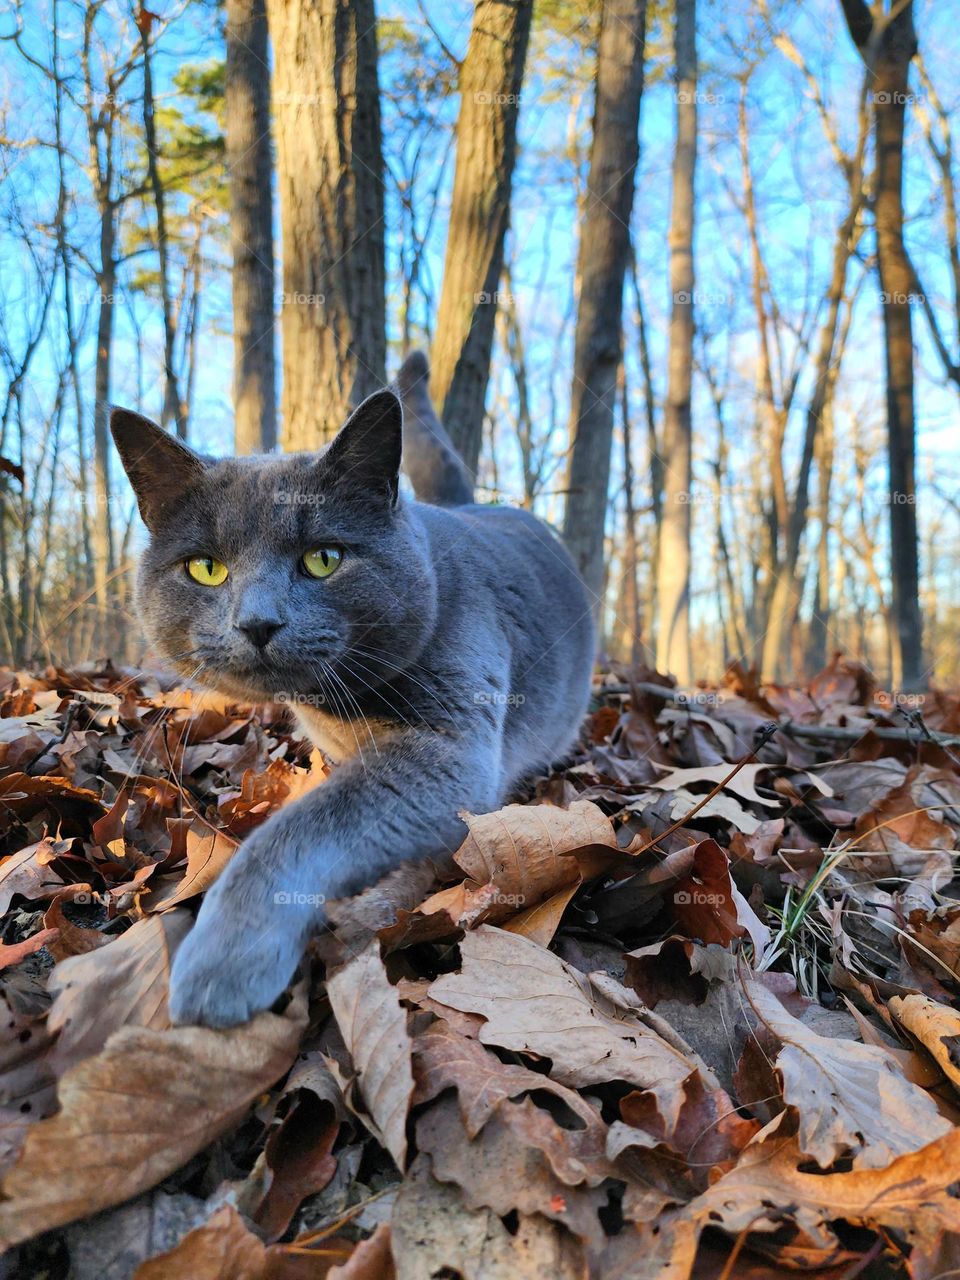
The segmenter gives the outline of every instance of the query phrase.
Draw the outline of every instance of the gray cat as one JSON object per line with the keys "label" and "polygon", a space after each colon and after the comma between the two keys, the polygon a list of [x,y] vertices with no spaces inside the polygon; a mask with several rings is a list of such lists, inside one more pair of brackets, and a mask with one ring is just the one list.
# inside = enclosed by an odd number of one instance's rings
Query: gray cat
{"label": "gray cat", "polygon": [[[587,706],[594,647],[593,610],[570,558],[555,532],[526,511],[472,504],[472,483],[429,403],[425,357],[416,352],[400,370],[400,397],[387,389],[363,401],[323,453],[213,460],[202,458],[141,416],[117,408],[111,429],[151,538],[139,569],[138,603],[146,633],[158,652],[182,674],[243,701],[287,700],[294,706],[306,732],[339,765],[318,789],[276,813],[247,838],[207,896],[171,971],[170,1012],[174,1022],[226,1027],[245,1021],[275,1001],[291,978],[310,936],[324,925],[323,900],[353,895],[406,860],[448,856],[466,835],[459,813],[495,810],[521,780],[561,758],[573,744]],[[436,505],[407,500],[398,490],[402,448],[416,493]]]}

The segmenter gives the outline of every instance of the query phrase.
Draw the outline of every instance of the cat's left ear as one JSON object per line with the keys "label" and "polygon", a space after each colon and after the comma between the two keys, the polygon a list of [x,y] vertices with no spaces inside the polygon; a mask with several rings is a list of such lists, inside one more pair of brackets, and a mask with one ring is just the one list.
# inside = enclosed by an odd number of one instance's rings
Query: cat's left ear
{"label": "cat's left ear", "polygon": [[371,395],[356,408],[322,456],[323,472],[333,472],[339,480],[358,490],[386,498],[392,507],[397,500],[401,459],[403,415],[400,400],[392,391],[382,390]]}
{"label": "cat's left ear", "polygon": [[138,414],[122,408],[113,408],[110,417],[111,431],[124,468],[135,494],[143,521],[152,533],[160,523],[177,505],[187,491],[201,479],[206,468],[206,461],[159,426]]}

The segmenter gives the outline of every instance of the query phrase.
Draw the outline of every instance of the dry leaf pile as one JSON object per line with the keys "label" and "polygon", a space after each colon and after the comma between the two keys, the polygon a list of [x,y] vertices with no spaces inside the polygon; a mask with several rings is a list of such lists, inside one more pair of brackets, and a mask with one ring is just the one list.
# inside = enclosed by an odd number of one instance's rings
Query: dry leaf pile
{"label": "dry leaf pile", "polygon": [[[761,686],[745,671],[678,702],[660,677],[603,676],[577,758],[498,813],[468,816],[469,834],[450,868],[405,869],[351,901],[335,904],[292,989],[273,1010],[230,1032],[170,1027],[165,1006],[169,966],[201,895],[247,832],[323,776],[324,764],[280,708],[242,709],[162,686],[156,677],[115,671],[0,673],[0,1001],[0,1235],[7,1275],[268,1280],[449,1280],[757,1278],[789,1274],[936,1279],[960,1269],[960,926],[956,853],[960,820],[960,756],[919,733],[912,742],[882,735],[906,721],[860,667],[839,658],[806,689]],[[936,693],[921,707],[928,730],[960,730],[960,699]]]}

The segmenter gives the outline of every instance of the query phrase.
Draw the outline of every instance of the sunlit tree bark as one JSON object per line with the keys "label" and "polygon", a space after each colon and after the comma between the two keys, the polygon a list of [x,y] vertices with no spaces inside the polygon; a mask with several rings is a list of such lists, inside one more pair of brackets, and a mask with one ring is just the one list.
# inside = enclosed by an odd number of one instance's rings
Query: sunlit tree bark
{"label": "sunlit tree bark", "polygon": [[457,154],[442,289],[432,354],[431,385],[442,419],[469,469],[475,474],[480,452],[484,408],[509,213],[522,82],[534,0],[477,0],[467,53],[460,72],[460,109],[457,127]]}
{"label": "sunlit tree bark", "polygon": [[914,359],[911,305],[914,276],[906,250],[903,232],[903,158],[905,111],[909,96],[909,66],[917,48],[912,0],[895,0],[888,12],[879,1],[870,7],[862,0],[841,0],[852,39],[871,75],[876,159],[873,208],[876,229],[878,268],[883,313],[889,469],[888,479],[890,552],[893,621],[893,684],[918,688],[926,683],[919,595],[918,546],[915,476]]}
{"label": "sunlit tree bark", "polygon": [[229,175],[234,361],[235,451],[240,454],[271,450],[277,441],[274,317],[274,263],[268,30],[265,0],[227,0],[225,121],[227,165]]}
{"label": "sunlit tree bark", "polygon": [[697,143],[697,105],[696,0],[676,0],[674,41],[675,59],[676,137],[674,155],[669,240],[672,304],[669,337],[667,393],[664,415],[662,451],[664,490],[658,550],[658,599],[657,668],[674,674],[682,685],[689,684],[693,675],[689,633],[692,455],[691,387],[692,383],[695,275],[693,250]]}
{"label": "sunlit tree bark", "polygon": [[617,370],[621,356],[623,283],[629,256],[629,229],[639,151],[638,130],[642,89],[646,7],[645,0],[606,0],[602,7],[596,78],[596,92],[586,208],[583,216],[578,261],[580,291],[576,330],[570,418],[572,445],[564,535],[599,610],[604,578],[604,532],[611,461]]}
{"label": "sunlit tree bark", "polygon": [[274,53],[273,102],[276,122],[282,258],[283,430],[287,450],[313,449],[330,438],[342,423],[350,408],[385,382],[385,329],[383,187],[376,23],[373,0],[268,0],[267,12]]}

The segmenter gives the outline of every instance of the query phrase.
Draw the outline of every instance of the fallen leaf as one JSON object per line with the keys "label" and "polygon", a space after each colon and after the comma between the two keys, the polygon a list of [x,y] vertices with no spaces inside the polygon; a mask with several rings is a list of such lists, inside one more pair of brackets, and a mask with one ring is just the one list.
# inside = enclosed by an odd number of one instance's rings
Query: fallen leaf
{"label": "fallen leaf", "polygon": [[440,1019],[415,1039],[413,1047],[416,1084],[415,1103],[427,1102],[449,1088],[457,1089],[464,1127],[469,1137],[474,1138],[502,1102],[536,1091],[548,1092],[565,1104],[585,1129],[598,1122],[597,1114],[580,1094],[539,1073],[518,1064],[504,1063],[492,1052],[476,1041],[458,1034],[449,1023]]}
{"label": "fallen leaf", "polygon": [[[156,1184],[241,1119],[251,1102],[287,1069],[294,1058],[306,1019],[306,999],[300,988],[282,1017],[265,1011],[247,1025],[226,1032],[185,1026],[164,1031],[128,1026],[112,1034],[101,1052],[71,1068],[61,1079],[58,1092],[61,1111],[31,1127],[19,1158],[1,1182],[0,1237],[6,1246],[114,1205]],[[63,1151],[84,1152],[84,1160],[63,1159]]]}
{"label": "fallen leaf", "polygon": [[453,1273],[467,1280],[583,1280],[584,1266],[581,1247],[563,1228],[537,1215],[519,1215],[514,1232],[509,1232],[496,1214],[489,1210],[469,1211],[456,1187],[443,1185],[432,1175],[429,1157],[419,1157],[402,1185],[395,1204],[391,1230],[397,1280],[422,1280],[426,1277]]}
{"label": "fallen leaf", "polygon": [[911,1246],[960,1230],[960,1213],[956,1191],[957,1170],[960,1166],[960,1129],[953,1129],[937,1141],[892,1161],[886,1167],[829,1174],[801,1172],[802,1157],[795,1139],[773,1140],[747,1147],[736,1166],[683,1209],[660,1224],[663,1234],[670,1236],[679,1228],[696,1236],[707,1225],[718,1226],[735,1236],[742,1232],[768,1232],[781,1230],[786,1218],[825,1248],[837,1242],[829,1225],[839,1220],[869,1228],[886,1227]]}
{"label": "fallen leaf", "polygon": [[[731,767],[725,764],[699,768],[672,768],[661,777],[650,784],[654,788],[665,790],[689,790],[690,786],[699,783],[710,783],[711,787],[723,782],[731,772]],[[779,808],[782,802],[775,797],[765,796],[756,790],[756,781],[759,774],[770,770],[772,766],[762,763],[744,764],[724,785],[724,789],[750,802],[773,808]]]}
{"label": "fallen leaf", "polygon": [[[604,1142],[594,1134],[562,1130],[548,1112],[537,1107],[529,1097],[519,1103],[503,1102],[474,1139],[467,1137],[454,1101],[444,1097],[420,1116],[416,1124],[417,1150],[430,1156],[434,1176],[442,1183],[455,1183],[462,1192],[465,1206],[471,1210],[491,1210],[502,1218],[514,1212],[552,1219],[595,1248],[601,1247],[604,1235],[598,1211],[606,1205],[607,1197],[598,1185],[616,1172],[606,1157]],[[565,1176],[558,1176],[555,1166],[559,1163]],[[588,1167],[595,1177],[587,1178]]]}
{"label": "fallen leaf", "polygon": [[0,943],[0,970],[12,965],[18,964],[23,960],[46,946],[50,950],[60,937],[60,931],[56,928],[46,928],[19,943],[11,944]]}
{"label": "fallen leaf", "polygon": [[5,914],[9,908],[13,897],[18,894],[31,901],[46,897],[64,883],[63,879],[49,864],[49,860],[44,856],[51,854],[59,842],[47,837],[37,843],[30,845],[7,857],[0,864],[0,914]]}
{"label": "fallen leaf", "polygon": [[402,1171],[406,1156],[406,1118],[414,1088],[411,1060],[411,1041],[406,1022],[407,1016],[396,990],[389,982],[380,957],[379,944],[373,941],[361,954],[327,981],[327,990],[334,1015],[358,1075],[359,1087],[374,1133]]}
{"label": "fallen leaf", "polygon": [[301,1202],[327,1185],[336,1170],[336,1160],[330,1152],[340,1130],[340,1119],[331,1103],[304,1089],[278,1127],[270,1133],[264,1151],[264,1158],[272,1176],[269,1187],[253,1216],[257,1225],[267,1240],[275,1240],[285,1232]]}
{"label": "fallen leaf", "polygon": [[238,842],[225,832],[211,827],[199,819],[192,823],[186,834],[186,847],[188,863],[186,873],[177,883],[161,887],[152,885],[144,904],[147,911],[167,910],[204,892],[214,883],[238,846]]}
{"label": "fallen leaf", "polygon": [[192,1280],[220,1280],[221,1276],[234,1280],[265,1280],[267,1248],[244,1224],[237,1210],[226,1204],[201,1226],[189,1232],[173,1250],[159,1255],[141,1264],[135,1274],[135,1280],[173,1280],[177,1277],[188,1277]]}
{"label": "fallen leaf", "polygon": [[60,961],[97,950],[107,945],[110,939],[100,930],[93,928],[86,928],[68,919],[63,910],[63,904],[61,898],[55,898],[45,913],[43,918],[46,929],[56,935],[48,942],[48,949],[55,960]]}
{"label": "fallen leaf", "polygon": [[594,845],[618,847],[611,822],[595,804],[580,800],[564,810],[551,805],[509,805],[493,813],[481,815],[463,814],[470,833],[455,856],[455,861],[473,880],[475,889],[491,883],[497,892],[487,917],[493,922],[515,913],[519,907],[528,909],[566,887],[579,883],[581,877],[576,861],[569,855],[575,850]]}
{"label": "fallen leaf", "polygon": [[482,1015],[486,1021],[479,1034],[482,1041],[551,1060],[553,1078],[574,1088],[618,1079],[655,1093],[664,1112],[674,1114],[682,1101],[682,1085],[695,1066],[636,1018],[620,1015],[594,995],[584,977],[556,956],[527,939],[488,925],[467,933],[461,943],[462,971],[441,976],[430,985],[430,996],[441,1005]]}
{"label": "fallen leaf", "polygon": [[705,944],[715,943],[725,946],[735,938],[749,934],[758,958],[770,943],[770,931],[758,918],[731,878],[729,859],[715,840],[707,839],[699,842],[692,851],[693,863],[688,875],[678,880],[672,887],[669,899],[674,917],[683,933]]}
{"label": "fallen leaf", "polygon": [[327,1280],[395,1280],[396,1273],[391,1252],[391,1235],[389,1223],[382,1223],[376,1228],[371,1236],[357,1245],[349,1257],[343,1264],[335,1266],[327,1273]]}
{"label": "fallen leaf", "polygon": [[889,1002],[889,1008],[897,1022],[908,1031],[928,1050],[956,1091],[960,1093],[960,1013],[922,995],[913,994],[905,997],[893,997]]}
{"label": "fallen leaf", "polygon": [[167,1005],[169,973],[175,951],[192,926],[191,912],[181,908],[137,922],[107,947],[61,961],[50,976],[49,989],[54,998],[46,1023],[57,1039],[50,1059],[57,1076],[101,1051],[110,1035],[124,1026],[137,1026],[160,1031],[170,1027]]}
{"label": "fallen leaf", "polygon": [[782,1082],[783,1099],[799,1116],[799,1148],[826,1170],[840,1158],[849,1158],[855,1170],[885,1169],[894,1160],[940,1138],[950,1129],[925,1091],[905,1080],[884,1050],[852,1041],[821,1036],[791,1015],[769,988],[754,979],[745,979],[743,992],[760,1021],[783,1045],[775,1060]]}
{"label": "fallen leaf", "polygon": [[[246,1225],[233,1204],[225,1204],[204,1223],[186,1234],[174,1248],[141,1264],[135,1273],[134,1280],[314,1280],[318,1277],[334,1275],[335,1271],[328,1271],[329,1264],[349,1259],[351,1247],[347,1242],[334,1238],[323,1240],[318,1247],[304,1248],[295,1241],[288,1245],[265,1245]],[[388,1271],[379,1280],[390,1280]],[[360,1272],[356,1280],[364,1280]]]}
{"label": "fallen leaf", "polygon": [[[669,792],[666,798],[665,811],[671,821],[684,820],[696,807],[695,822],[713,818],[721,819],[731,824],[735,830],[751,835],[759,831],[762,825],[761,821],[744,808],[740,801],[721,792],[705,801],[703,796],[684,789]],[[646,807],[646,800],[632,801],[627,807],[630,811],[643,813]]]}

